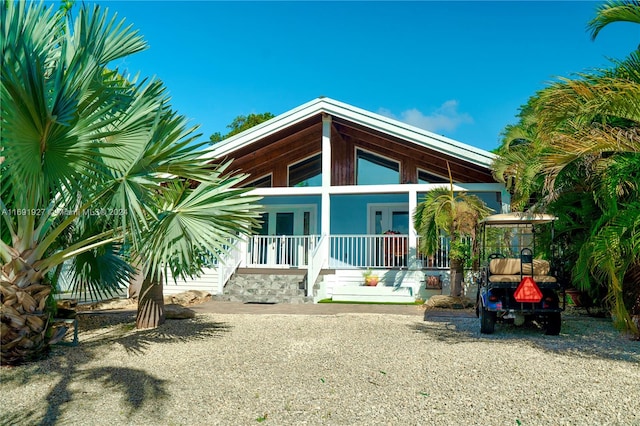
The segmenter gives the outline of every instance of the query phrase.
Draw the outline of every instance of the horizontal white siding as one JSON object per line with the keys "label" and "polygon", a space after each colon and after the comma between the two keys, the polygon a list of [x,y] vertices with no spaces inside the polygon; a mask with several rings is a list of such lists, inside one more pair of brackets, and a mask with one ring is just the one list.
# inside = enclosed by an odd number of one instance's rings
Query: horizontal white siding
{"label": "horizontal white siding", "polygon": [[205,268],[200,276],[193,279],[187,278],[187,280],[183,280],[178,278],[176,283],[170,273],[163,289],[163,295],[170,295],[180,293],[189,290],[199,290],[208,292],[212,294],[218,294],[218,274],[216,269],[209,268]]}

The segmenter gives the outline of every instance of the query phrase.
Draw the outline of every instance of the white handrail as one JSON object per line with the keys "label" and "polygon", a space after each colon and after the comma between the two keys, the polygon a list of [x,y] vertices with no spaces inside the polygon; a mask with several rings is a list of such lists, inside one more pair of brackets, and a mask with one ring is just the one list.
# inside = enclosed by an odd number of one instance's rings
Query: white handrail
{"label": "white handrail", "polygon": [[230,242],[229,246],[229,250],[226,256],[222,256],[221,260],[218,264],[217,273],[218,271],[218,294],[222,294],[225,285],[241,263],[243,253],[239,246],[241,241],[236,239]]}
{"label": "white handrail", "polygon": [[325,259],[326,247],[330,240],[323,234],[311,253],[307,275],[307,296],[310,297],[313,295],[313,287],[325,263]]}

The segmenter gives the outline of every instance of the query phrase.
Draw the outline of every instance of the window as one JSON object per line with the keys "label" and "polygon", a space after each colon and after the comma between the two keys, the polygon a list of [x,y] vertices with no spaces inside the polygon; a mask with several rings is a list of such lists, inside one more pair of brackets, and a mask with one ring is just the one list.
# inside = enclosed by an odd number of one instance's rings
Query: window
{"label": "window", "polygon": [[439,176],[423,170],[418,169],[418,183],[424,184],[435,183],[449,183],[449,178]]}
{"label": "window", "polygon": [[289,181],[288,186],[290,187],[299,186],[297,187],[322,186],[322,171],[321,167],[322,159],[321,153],[289,166]]}
{"label": "window", "polygon": [[356,167],[356,184],[361,185],[390,184],[396,184],[400,183],[400,163],[362,150],[356,150],[356,157],[357,162]]}
{"label": "window", "polygon": [[271,174],[259,178],[244,185],[243,186],[243,187],[264,188],[268,188],[272,187],[272,178]]}

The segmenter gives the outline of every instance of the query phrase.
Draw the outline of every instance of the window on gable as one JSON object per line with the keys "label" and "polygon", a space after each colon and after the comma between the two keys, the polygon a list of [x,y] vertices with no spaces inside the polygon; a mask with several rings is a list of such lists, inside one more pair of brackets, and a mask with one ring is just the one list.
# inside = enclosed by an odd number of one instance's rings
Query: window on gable
{"label": "window on gable", "polygon": [[400,166],[399,162],[365,151],[357,150],[356,155],[357,164],[356,165],[356,184],[361,185],[390,184],[396,184],[400,183]]}
{"label": "window on gable", "polygon": [[418,183],[424,184],[435,183],[448,183],[449,179],[448,178],[433,174],[423,170],[418,169]]}
{"label": "window on gable", "polygon": [[242,186],[244,187],[259,188],[268,188],[272,187],[272,175],[270,174],[250,182],[244,185]]}
{"label": "window on gable", "polygon": [[289,166],[289,180],[288,187],[301,186],[307,187],[316,186],[322,186],[322,158],[321,153]]}

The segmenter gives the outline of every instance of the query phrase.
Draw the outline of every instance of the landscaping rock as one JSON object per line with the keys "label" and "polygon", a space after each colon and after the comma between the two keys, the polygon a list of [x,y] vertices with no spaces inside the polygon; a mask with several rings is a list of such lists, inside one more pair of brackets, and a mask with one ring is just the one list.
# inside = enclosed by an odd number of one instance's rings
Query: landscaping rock
{"label": "landscaping rock", "polygon": [[164,297],[165,304],[176,304],[186,306],[203,303],[207,301],[211,300],[212,296],[210,293],[204,291],[194,290],[191,290],[180,293]]}
{"label": "landscaping rock", "polygon": [[195,317],[195,312],[192,310],[181,305],[171,303],[173,304],[166,304],[164,307],[165,319],[187,319]]}
{"label": "landscaping rock", "polygon": [[105,310],[128,309],[137,309],[137,301],[133,299],[121,298],[115,298],[88,304],[77,305],[76,310],[80,311],[93,310]]}

